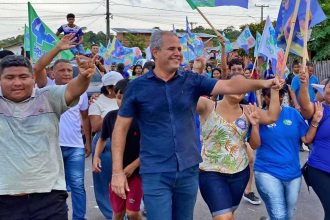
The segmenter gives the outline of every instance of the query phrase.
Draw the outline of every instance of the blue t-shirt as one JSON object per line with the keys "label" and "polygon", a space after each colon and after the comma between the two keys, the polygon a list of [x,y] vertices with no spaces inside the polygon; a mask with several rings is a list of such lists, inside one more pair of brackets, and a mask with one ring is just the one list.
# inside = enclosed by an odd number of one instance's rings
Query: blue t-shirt
{"label": "blue t-shirt", "polygon": [[324,111],[323,112],[323,117],[319,124],[319,125],[315,138],[314,138],[312,151],[309,158],[308,163],[309,165],[313,167],[329,173],[330,173],[330,132],[329,134],[330,128],[330,108],[327,104],[323,104]]}
{"label": "blue t-shirt", "polygon": [[[311,84],[319,84],[319,82],[316,76],[315,75],[311,75],[313,76],[310,76],[309,81],[308,92],[309,90],[310,101],[314,102],[316,93],[314,90]],[[299,101],[299,94],[301,85],[298,74],[293,78],[291,85],[291,89],[294,91],[297,98]]]}
{"label": "blue t-shirt", "polygon": [[268,173],[277,178],[286,181],[288,181],[301,176],[299,155],[299,151],[301,144],[301,137],[305,136],[309,128],[302,117],[296,109],[289,107],[282,107],[282,110],[278,119],[275,123],[268,125],[260,125],[260,130],[261,144],[256,153],[256,157],[254,166],[254,170],[261,172]]}
{"label": "blue t-shirt", "polygon": [[244,99],[247,104],[251,103],[252,104],[257,103],[258,105],[257,100],[256,93],[253,91],[246,93],[244,97]]}
{"label": "blue t-shirt", "polygon": [[81,36],[85,35],[84,34],[82,30],[83,29],[76,25],[73,27],[69,27],[68,24],[64,24],[66,25],[62,25],[60,28],[59,27],[57,31],[60,33],[64,32],[64,35],[69,35],[67,34],[75,33],[75,37],[78,38],[74,41],[77,43],[79,42]]}
{"label": "blue t-shirt", "polygon": [[130,82],[124,95],[121,107],[118,114],[123,117],[135,118],[138,121],[141,132],[141,140],[140,161],[141,159],[140,173],[148,173],[171,172],[181,171],[199,164],[202,160],[197,148],[196,124],[195,119],[197,102],[200,96],[210,95],[218,80],[213,79],[190,72],[177,72],[172,79],[166,82],[158,78],[152,70]]}

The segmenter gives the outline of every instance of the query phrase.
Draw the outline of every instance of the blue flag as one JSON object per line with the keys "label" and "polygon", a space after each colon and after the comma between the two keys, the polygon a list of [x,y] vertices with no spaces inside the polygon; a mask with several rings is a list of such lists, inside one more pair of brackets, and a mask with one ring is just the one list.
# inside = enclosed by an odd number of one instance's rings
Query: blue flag
{"label": "blue flag", "polygon": [[[225,48],[225,53],[229,53],[229,52],[233,51],[233,48],[231,43],[229,39],[227,38],[226,37],[225,33],[222,34],[224,38],[226,43]],[[221,45],[219,46],[222,51]]]}
{"label": "blue flag", "polygon": [[192,34],[190,29],[188,19],[186,15],[186,27],[187,43],[187,47],[194,52],[193,38],[194,38],[193,34]]}
{"label": "blue flag", "polygon": [[269,16],[268,15],[266,22],[261,39],[260,44],[259,53],[267,57],[267,59],[271,61],[272,65],[272,70],[274,71],[276,70],[277,60],[277,52],[278,52],[276,39],[275,38],[275,30],[270,20]]}
{"label": "blue flag", "polygon": [[124,47],[118,39],[114,37],[112,42],[111,44],[111,48],[107,49],[106,53],[104,54],[105,64],[106,66],[110,66],[113,62],[120,63],[124,63],[125,67],[125,69],[129,69],[130,65],[134,65],[138,60],[142,58],[142,53],[140,49],[136,47],[131,48],[125,47]]}
{"label": "blue flag", "polygon": [[[290,33],[291,21],[293,18],[294,10],[296,2],[295,0],[282,0],[277,20],[276,31],[276,37],[278,42],[278,46],[284,49],[286,48],[286,42],[288,38]],[[295,24],[293,37],[291,46],[290,47],[290,52],[295,54],[299,56],[303,56],[304,39],[303,41],[304,33],[308,30],[304,30],[304,26],[306,14],[306,0],[301,0],[300,3],[297,18],[297,20]],[[310,1],[310,19],[309,30],[317,24],[327,19],[324,13],[317,0],[307,0]]]}
{"label": "blue flag", "polygon": [[246,54],[249,54],[249,49],[255,46],[255,39],[251,33],[251,32],[248,26],[245,27],[245,28],[239,36],[235,43],[236,46],[245,50]]}
{"label": "blue flag", "polygon": [[256,40],[254,52],[254,57],[258,57],[259,56],[259,52],[261,39],[262,36],[261,35],[258,31],[256,34]]}

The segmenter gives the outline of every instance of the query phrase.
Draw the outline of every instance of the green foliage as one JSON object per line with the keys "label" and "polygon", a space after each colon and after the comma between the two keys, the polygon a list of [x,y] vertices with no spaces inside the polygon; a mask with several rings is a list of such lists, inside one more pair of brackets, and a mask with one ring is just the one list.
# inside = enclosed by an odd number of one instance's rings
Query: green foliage
{"label": "green foliage", "polygon": [[101,43],[105,46],[107,45],[106,36],[107,35],[102,32],[101,31],[97,33],[91,32],[93,31],[89,31],[85,33],[83,37],[84,37],[84,39],[83,43],[84,47],[90,49],[92,44],[97,44]]}
{"label": "green foliage", "polygon": [[3,48],[18,44],[23,44],[24,39],[24,35],[18,35],[17,37],[13,37],[5,39],[0,41],[0,48]]}
{"label": "green foliage", "polygon": [[[329,60],[330,58],[330,22],[329,17],[328,19],[320,24],[313,28],[310,42],[309,43],[309,49],[315,52],[315,57],[314,55],[313,60]],[[320,3],[324,11],[328,18],[330,15],[330,1],[328,0],[319,0]]]}
{"label": "green foliage", "polygon": [[129,33],[125,35],[126,40],[128,41],[128,45],[126,46],[131,47],[139,47],[143,52],[146,47],[146,39],[144,35],[134,35]]}

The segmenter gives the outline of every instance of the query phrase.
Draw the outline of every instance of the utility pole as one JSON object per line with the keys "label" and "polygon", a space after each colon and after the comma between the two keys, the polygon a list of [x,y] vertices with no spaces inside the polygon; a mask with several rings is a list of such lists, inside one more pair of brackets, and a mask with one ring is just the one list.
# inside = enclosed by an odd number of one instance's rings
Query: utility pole
{"label": "utility pole", "polygon": [[261,9],[261,22],[264,20],[263,17],[264,8],[269,7],[269,5],[259,5],[255,4],[255,7],[260,7]]}
{"label": "utility pole", "polygon": [[197,24],[197,22],[189,22],[190,26],[191,26],[190,29],[192,30],[193,29],[193,25]]}
{"label": "utility pole", "polygon": [[109,41],[110,37],[110,0],[106,0],[106,31],[107,41]]}

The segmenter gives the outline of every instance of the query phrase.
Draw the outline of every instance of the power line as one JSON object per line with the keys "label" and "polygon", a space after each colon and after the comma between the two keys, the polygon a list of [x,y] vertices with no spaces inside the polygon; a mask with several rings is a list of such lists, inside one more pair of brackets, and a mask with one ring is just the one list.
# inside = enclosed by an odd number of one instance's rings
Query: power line
{"label": "power line", "polygon": [[[100,4],[100,0],[99,2],[47,2],[33,3],[33,5],[73,5],[90,4]],[[0,5],[27,5],[27,3],[21,3],[5,2],[1,2]]]}
{"label": "power line", "polygon": [[265,4],[259,5],[255,4],[255,7],[260,7],[261,9],[261,22],[263,22],[263,16],[264,8],[269,7],[269,5],[263,5]]}

